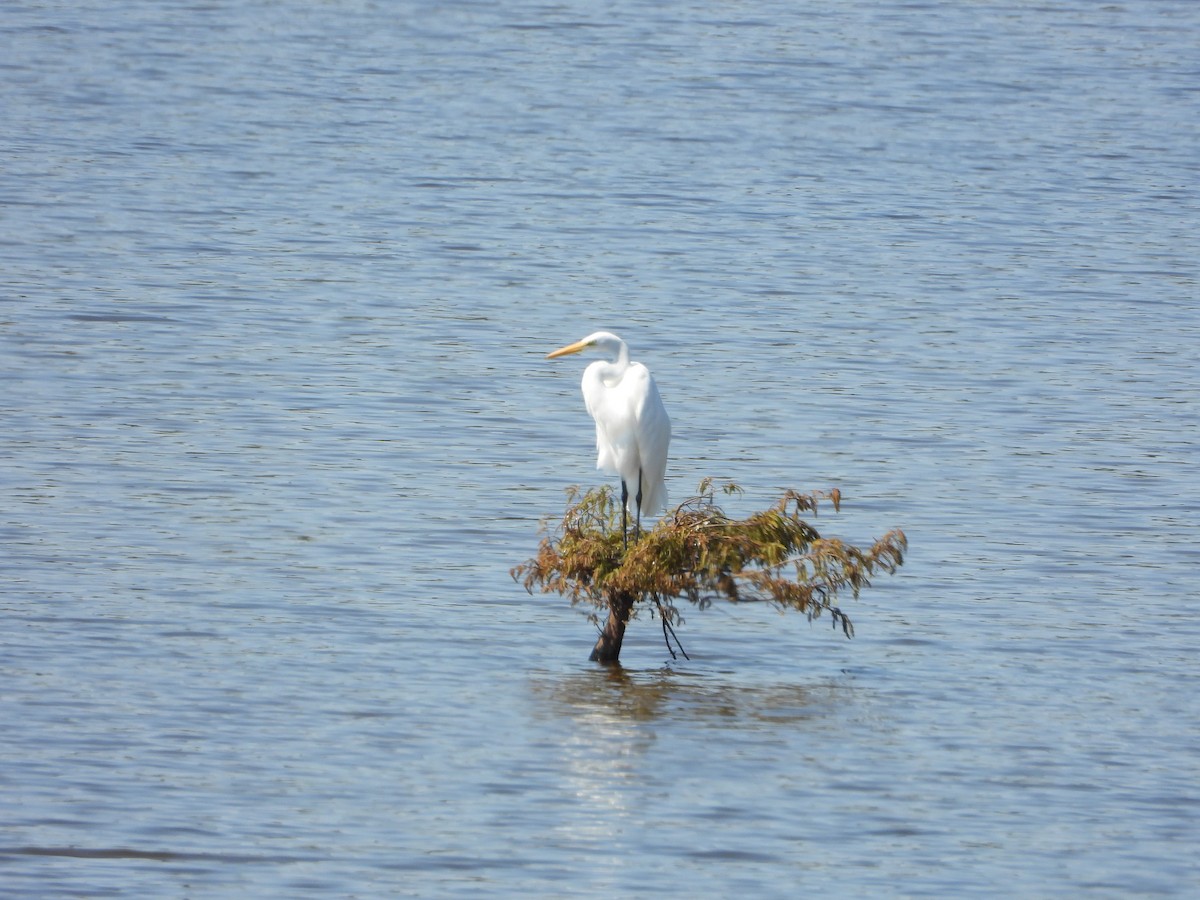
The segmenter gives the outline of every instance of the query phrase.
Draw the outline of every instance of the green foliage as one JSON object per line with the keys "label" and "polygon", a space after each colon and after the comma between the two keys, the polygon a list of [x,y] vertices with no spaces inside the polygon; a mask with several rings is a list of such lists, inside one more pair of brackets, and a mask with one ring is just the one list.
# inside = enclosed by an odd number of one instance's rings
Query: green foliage
{"label": "green foliage", "polygon": [[[662,517],[655,527],[623,549],[619,498],[607,486],[580,493],[577,487],[569,491],[567,508],[561,522],[541,540],[537,556],[512,569],[512,574],[530,593],[536,588],[565,596],[574,604],[594,605],[593,618],[616,611],[624,618],[636,614],[638,606],[654,605],[666,625],[681,621],[674,602],[684,599],[702,608],[719,599],[735,602],[763,601],[816,618],[826,611],[849,638],[854,633],[850,620],[833,602],[839,592],[849,589],[855,598],[876,571],[892,573],[902,564],[907,542],[902,531],[893,529],[865,550],[822,535],[800,515],[817,513],[819,503],[827,502],[839,510],[840,492],[802,494],[789,489],[772,507],[741,520],[730,519],[715,502],[712,479],[703,480],[696,495]],[[742,492],[730,482],[721,488],[726,495]]]}

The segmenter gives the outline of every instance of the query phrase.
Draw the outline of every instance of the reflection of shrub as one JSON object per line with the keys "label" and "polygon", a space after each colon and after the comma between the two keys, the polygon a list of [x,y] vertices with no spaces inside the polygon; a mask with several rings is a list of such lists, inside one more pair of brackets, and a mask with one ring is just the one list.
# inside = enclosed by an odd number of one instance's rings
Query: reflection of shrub
{"label": "reflection of shrub", "polygon": [[[572,488],[562,522],[541,540],[537,555],[511,571],[530,593],[535,587],[595,606],[594,621],[607,611],[607,619],[591,657],[600,662],[617,662],[626,625],[640,606],[653,607],[662,618],[665,631],[681,619],[674,602],[683,599],[703,608],[718,599],[739,602],[764,601],[817,618],[826,610],[848,638],[854,633],[851,621],[833,602],[840,590],[849,588],[855,597],[876,571],[894,572],[902,563],[907,543],[902,530],[891,530],[866,550],[821,535],[799,516],[803,513],[816,514],[819,501],[827,501],[839,509],[840,492],[802,494],[789,490],[771,507],[741,520],[730,519],[715,503],[711,479],[702,481],[697,496],[668,511],[653,528],[623,550],[619,501],[608,487],[582,493]],[[724,487],[725,494],[741,492],[732,482]]]}

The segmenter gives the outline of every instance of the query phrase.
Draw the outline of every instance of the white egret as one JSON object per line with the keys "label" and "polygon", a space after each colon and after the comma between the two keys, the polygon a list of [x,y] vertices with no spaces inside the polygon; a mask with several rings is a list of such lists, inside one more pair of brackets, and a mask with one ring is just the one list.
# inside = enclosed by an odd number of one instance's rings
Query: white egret
{"label": "white egret", "polygon": [[[624,341],[612,333],[599,331],[547,355],[547,359],[588,351],[596,351],[606,358],[587,365],[582,380],[582,391],[587,409],[596,424],[597,468],[621,478],[622,530],[624,536],[627,526],[627,512],[635,514],[635,536],[640,533],[641,513],[654,514],[666,506],[667,496],[664,478],[671,426],[653,377],[644,364],[630,361],[628,348]],[[630,496],[630,485],[635,487],[634,496]]]}

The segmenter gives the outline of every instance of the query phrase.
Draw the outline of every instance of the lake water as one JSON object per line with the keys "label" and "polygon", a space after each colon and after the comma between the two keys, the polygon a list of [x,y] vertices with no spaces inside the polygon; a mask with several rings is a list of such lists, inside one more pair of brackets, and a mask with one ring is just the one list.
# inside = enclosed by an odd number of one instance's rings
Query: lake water
{"label": "lake water", "polygon": [[[0,15],[0,371],[1,375],[0,894],[17,897],[574,896],[1193,895],[1200,890],[1200,411],[1200,5],[1186,0],[1034,3],[697,3],[45,2],[11,1]],[[671,661],[654,620],[634,621],[617,671],[587,662],[594,629],[558,596],[527,596],[508,571],[535,551],[540,519],[561,512],[565,486],[601,484],[578,384],[583,362],[543,355],[600,327],[617,331],[655,372],[675,427],[667,486],[681,501],[705,474],[742,483],[734,514],[769,504],[780,488],[842,489],[844,506],[815,524],[856,542],[902,526],[912,545],[905,567],[847,603],[858,637],[752,605],[690,612],[678,633],[692,659]]]}

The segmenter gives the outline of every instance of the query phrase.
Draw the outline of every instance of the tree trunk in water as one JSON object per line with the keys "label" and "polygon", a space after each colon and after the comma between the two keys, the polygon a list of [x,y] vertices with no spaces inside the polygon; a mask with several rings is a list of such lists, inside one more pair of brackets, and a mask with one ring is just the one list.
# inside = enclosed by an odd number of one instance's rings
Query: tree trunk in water
{"label": "tree trunk in water", "polygon": [[626,626],[632,612],[634,600],[633,596],[619,596],[609,600],[609,614],[606,624],[595,645],[589,659],[604,664],[618,663]]}

